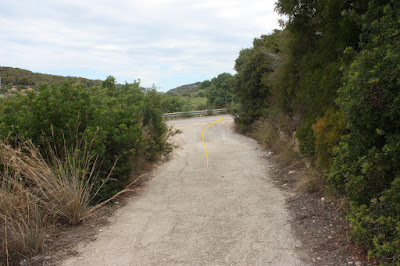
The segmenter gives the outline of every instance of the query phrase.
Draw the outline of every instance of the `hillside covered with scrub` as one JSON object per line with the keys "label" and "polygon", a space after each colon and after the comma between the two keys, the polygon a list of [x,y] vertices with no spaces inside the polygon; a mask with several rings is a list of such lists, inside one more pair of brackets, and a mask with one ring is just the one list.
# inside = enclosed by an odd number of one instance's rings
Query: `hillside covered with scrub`
{"label": "hillside covered with scrub", "polygon": [[278,0],[276,6],[277,12],[288,17],[288,21],[282,22],[283,29],[254,39],[253,46],[241,51],[235,65],[237,73],[233,78],[232,84],[237,103],[233,111],[239,128],[243,132],[250,131],[256,134],[259,140],[272,148],[283,139],[296,143],[301,156],[310,160],[313,168],[319,171],[325,182],[318,184],[311,180],[306,186],[313,190],[317,187],[344,199],[350,226],[349,238],[367,251],[369,256],[377,258],[386,263],[400,264],[400,79],[400,3],[394,0],[348,1],[332,1]]}
{"label": "hillside covered with scrub", "polygon": [[99,85],[88,86],[66,82],[59,85],[42,83],[37,89],[26,94],[18,93],[0,98],[0,232],[0,262],[14,263],[23,258],[32,257],[42,252],[45,246],[46,236],[52,233],[55,228],[67,224],[76,225],[92,215],[103,204],[117,194],[141,173],[145,164],[154,160],[161,154],[171,149],[166,141],[170,132],[162,117],[162,113],[178,110],[176,97],[160,93],[153,89],[143,89],[138,82],[124,84],[117,87],[114,77],[110,76]]}
{"label": "hillside covered with scrub", "polygon": [[55,75],[45,74],[39,73],[35,73],[31,71],[23,69],[10,67],[0,66],[0,74],[2,85],[2,90],[10,89],[14,86],[16,87],[20,86],[24,87],[27,86],[32,87],[36,87],[43,83],[47,83],[51,84],[60,85],[64,82],[69,82],[75,84],[79,83],[90,87],[95,85],[100,87],[102,80],[93,80],[84,78],[76,77],[67,77]]}
{"label": "hillside covered with scrub", "polygon": [[183,107],[183,111],[200,110],[222,108],[231,108],[235,100],[233,92],[232,82],[232,75],[229,73],[222,73],[215,77],[210,80],[206,80],[192,84],[184,85],[168,91],[167,94],[172,95],[179,95],[185,103]]}

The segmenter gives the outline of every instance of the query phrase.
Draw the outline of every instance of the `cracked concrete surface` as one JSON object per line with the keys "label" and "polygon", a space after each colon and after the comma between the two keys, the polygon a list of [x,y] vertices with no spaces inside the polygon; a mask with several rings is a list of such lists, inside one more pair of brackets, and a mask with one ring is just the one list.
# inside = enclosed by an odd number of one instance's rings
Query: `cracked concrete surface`
{"label": "cracked concrete surface", "polygon": [[[231,116],[213,116],[169,121],[170,124],[184,132],[174,137],[174,141],[180,146],[175,152],[171,160],[162,164],[153,171],[154,178],[148,182],[142,194],[132,198],[128,204],[117,211],[111,219],[111,224],[98,234],[97,240],[78,248],[79,255],[64,261],[64,265],[184,265],[302,265],[306,264],[299,259],[295,250],[300,244],[291,233],[283,192],[274,186],[268,175],[271,163],[263,157],[263,153],[254,140],[232,132],[233,122]],[[221,117],[225,119],[209,127],[204,134],[209,156],[209,169],[206,168],[206,158],[201,136],[202,131],[207,125]]]}

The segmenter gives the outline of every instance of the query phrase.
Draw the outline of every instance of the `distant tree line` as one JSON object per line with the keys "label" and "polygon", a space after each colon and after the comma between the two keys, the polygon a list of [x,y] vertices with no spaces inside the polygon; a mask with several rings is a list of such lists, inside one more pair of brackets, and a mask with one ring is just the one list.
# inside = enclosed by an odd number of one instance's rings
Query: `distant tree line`
{"label": "distant tree line", "polygon": [[[180,111],[203,110],[205,109],[222,108],[230,107],[233,103],[235,99],[233,92],[232,80],[233,76],[228,73],[222,73],[215,77],[210,80],[205,80],[205,81],[181,86],[174,89],[168,91],[167,95],[175,96],[179,95],[181,100],[183,104]],[[178,102],[179,100],[175,98],[174,101]]]}
{"label": "distant tree line", "polygon": [[211,108],[222,108],[230,106],[234,102],[234,97],[232,87],[232,75],[228,73],[223,73],[210,80],[206,80],[201,83],[200,88],[204,90],[207,98],[207,105]]}

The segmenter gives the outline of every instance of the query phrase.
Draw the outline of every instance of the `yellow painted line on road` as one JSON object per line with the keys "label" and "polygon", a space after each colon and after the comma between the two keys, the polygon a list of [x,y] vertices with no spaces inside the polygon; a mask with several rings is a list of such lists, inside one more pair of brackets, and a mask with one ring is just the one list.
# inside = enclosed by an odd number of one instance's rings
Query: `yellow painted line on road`
{"label": "yellow painted line on road", "polygon": [[206,154],[207,162],[207,169],[208,167],[208,154],[204,139],[204,134],[206,129],[213,124],[219,121],[223,120],[223,118],[221,118],[217,120],[209,124],[209,125],[205,127],[202,133],[202,138]]}

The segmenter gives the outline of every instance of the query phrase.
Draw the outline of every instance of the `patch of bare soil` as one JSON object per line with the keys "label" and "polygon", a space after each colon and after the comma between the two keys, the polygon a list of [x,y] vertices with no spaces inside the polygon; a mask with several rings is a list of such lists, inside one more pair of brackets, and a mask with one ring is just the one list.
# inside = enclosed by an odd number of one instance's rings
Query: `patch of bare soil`
{"label": "patch of bare soil", "polygon": [[[290,212],[291,217],[287,219],[291,221],[292,228],[298,238],[303,243],[301,249],[309,254],[308,262],[312,265],[379,265],[376,261],[367,259],[367,253],[357,248],[354,243],[349,242],[346,235],[349,230],[349,226],[345,219],[345,211],[342,207],[340,200],[333,197],[325,197],[322,192],[313,192],[315,193],[295,191],[295,185],[300,176],[301,169],[290,169],[279,167],[277,162],[273,176],[272,177],[277,186],[284,190],[291,192],[287,202],[287,206]],[[268,158],[274,160],[273,155]]]}

